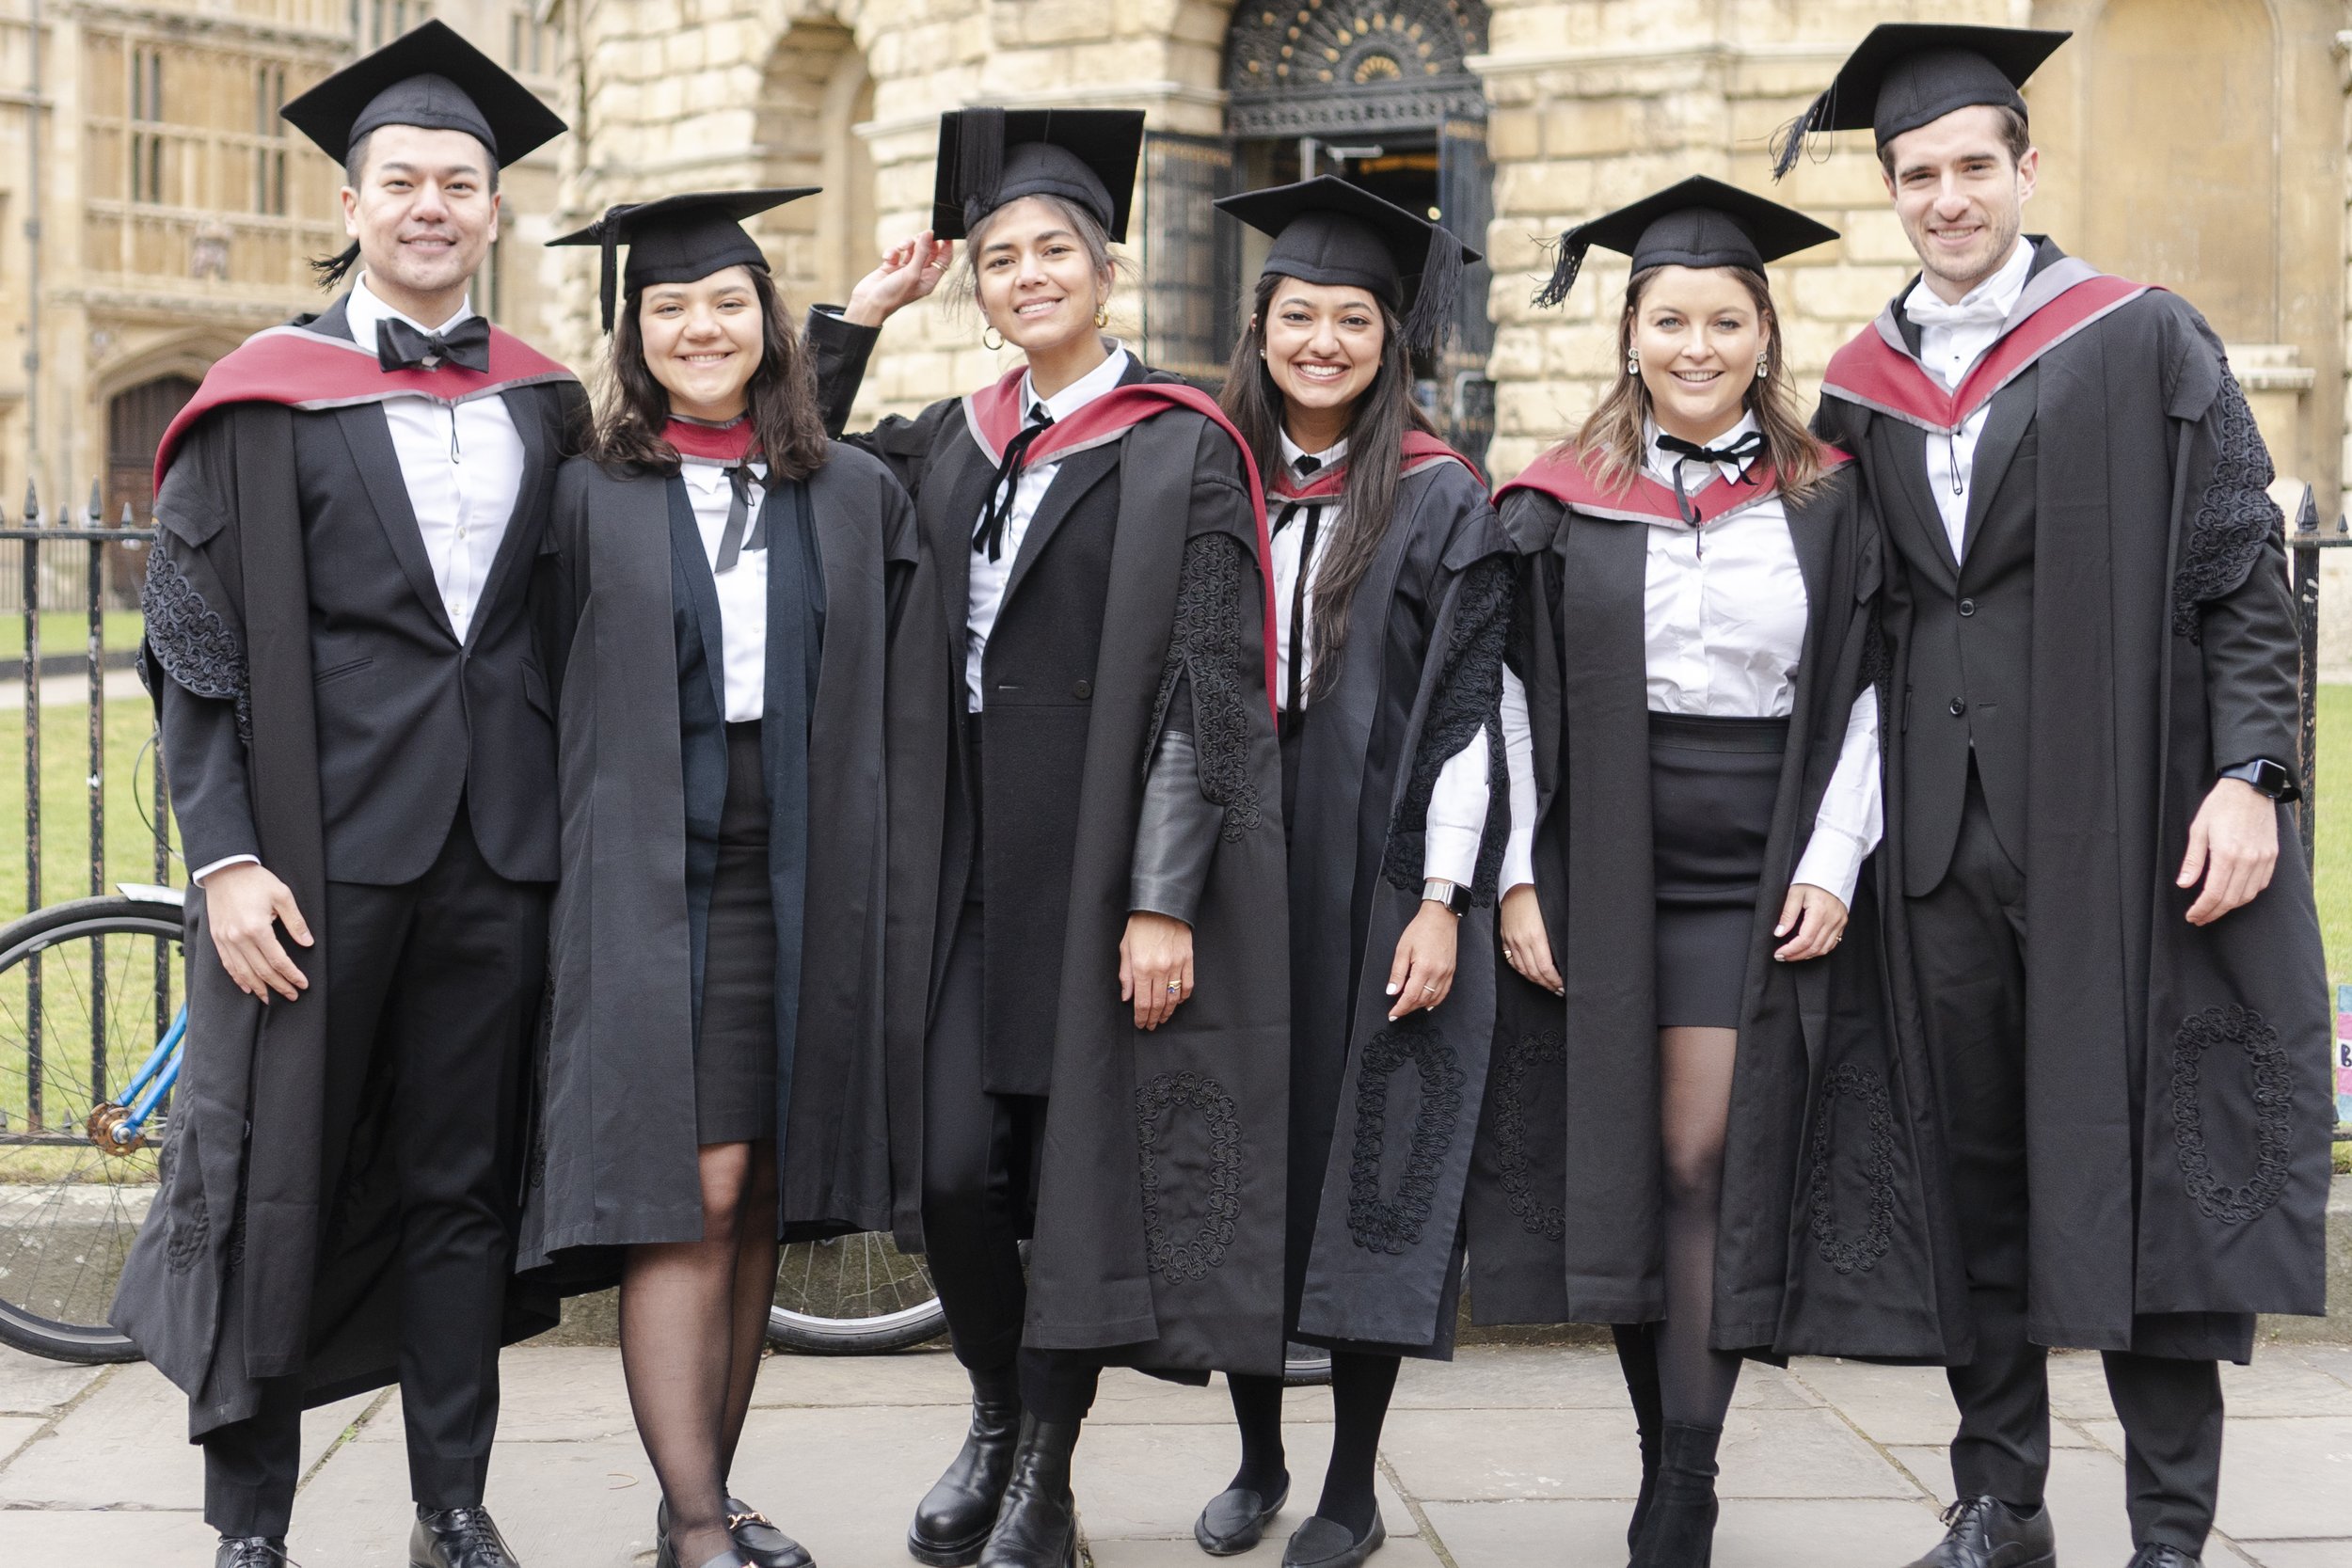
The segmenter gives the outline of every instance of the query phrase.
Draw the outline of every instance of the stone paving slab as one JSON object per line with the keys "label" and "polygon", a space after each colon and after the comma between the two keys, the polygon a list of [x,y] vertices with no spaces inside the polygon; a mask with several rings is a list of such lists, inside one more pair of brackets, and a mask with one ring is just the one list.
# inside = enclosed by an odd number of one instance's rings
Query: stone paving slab
{"label": "stone paving slab", "polygon": [[[1638,1477],[1633,1427],[1607,1347],[1467,1348],[1454,1366],[1407,1363],[1384,1438],[1379,1500],[1391,1535],[1375,1568],[1622,1568],[1624,1525]],[[1802,1360],[1788,1371],[1751,1367],[1727,1429],[1720,1568],[1890,1568],[1931,1545],[1949,1486],[1950,1400],[1937,1370]],[[184,1405],[151,1368],[62,1369],[0,1354],[0,1565],[89,1560],[200,1568],[213,1539],[199,1519],[201,1456],[184,1441]],[[955,1451],[965,1421],[966,1383],[950,1355],[925,1352],[878,1358],[770,1358],[737,1465],[738,1486],[809,1546],[824,1568],[907,1568],[902,1535],[914,1502]],[[635,1435],[615,1352],[540,1347],[505,1358],[501,1441],[492,1463],[491,1502],[510,1538],[532,1568],[649,1568],[657,1483]],[[2352,1349],[2263,1346],[2252,1368],[2224,1370],[2231,1404],[2221,1524],[2207,1568],[2352,1568]],[[1199,1507],[1230,1476],[1237,1450],[1223,1385],[1190,1388],[1111,1370],[1078,1454],[1079,1509],[1093,1568],[1205,1568],[1188,1532]],[[312,1414],[304,1426],[306,1465],[292,1549],[302,1568],[392,1568],[402,1561],[410,1512],[397,1394],[386,1391]],[[2120,1442],[2097,1356],[2058,1355],[2051,1367],[2058,1445],[2050,1498],[2070,1564],[2121,1568],[2129,1556]],[[1294,1499],[1245,1562],[1276,1568],[1286,1535],[1312,1509],[1331,1435],[1328,1392],[1301,1388],[1287,1402]]]}

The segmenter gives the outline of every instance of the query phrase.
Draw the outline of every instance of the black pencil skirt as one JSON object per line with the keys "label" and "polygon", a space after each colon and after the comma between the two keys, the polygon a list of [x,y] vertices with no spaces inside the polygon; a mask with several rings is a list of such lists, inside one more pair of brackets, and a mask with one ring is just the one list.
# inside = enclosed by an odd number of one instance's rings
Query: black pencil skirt
{"label": "black pencil skirt", "polygon": [[1658,1026],[1739,1027],[1756,909],[1788,728],[1787,720],[1703,717],[1650,713],[1649,718],[1655,927],[1656,1006]]}
{"label": "black pencil skirt", "polygon": [[705,1145],[768,1139],[776,1136],[777,1046],[774,1001],[776,942],[768,858],[769,808],[760,752],[761,724],[755,721],[727,723],[728,784],[720,827],[719,853],[709,913],[700,1034],[695,1052],[695,1094],[698,1143]]}

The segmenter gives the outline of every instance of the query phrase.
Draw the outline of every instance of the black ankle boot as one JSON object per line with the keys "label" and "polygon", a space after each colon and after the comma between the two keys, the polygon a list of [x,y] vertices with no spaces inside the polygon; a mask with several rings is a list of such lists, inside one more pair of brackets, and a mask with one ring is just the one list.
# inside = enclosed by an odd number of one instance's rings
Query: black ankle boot
{"label": "black ankle boot", "polygon": [[1073,1499],[1070,1481],[1072,1455],[1081,1429],[1078,1422],[1045,1421],[1025,1414],[1011,1478],[1005,1490],[1000,1513],[978,1560],[981,1568],[1074,1568],[1077,1560]]}
{"label": "black ankle boot", "polygon": [[1613,1324],[1618,1359],[1636,1418],[1642,1477],[1627,1535],[1629,1552],[1634,1547],[1654,1498],[1660,1463],[1663,1425],[1662,1402],[1655,1342],[1649,1324]]}
{"label": "black ankle boot", "polygon": [[959,1454],[919,1504],[906,1542],[911,1557],[934,1568],[963,1568],[977,1561],[993,1526],[1010,1475],[1020,1431],[1021,1408],[1016,1370],[1009,1366],[998,1370],[968,1371],[974,1390],[970,1428]]}
{"label": "black ankle boot", "polygon": [[1711,1544],[1719,1510],[1714,1485],[1718,1472],[1716,1457],[1723,1428],[1677,1422],[1664,1422],[1657,1484],[1632,1549],[1631,1568],[1709,1568]]}

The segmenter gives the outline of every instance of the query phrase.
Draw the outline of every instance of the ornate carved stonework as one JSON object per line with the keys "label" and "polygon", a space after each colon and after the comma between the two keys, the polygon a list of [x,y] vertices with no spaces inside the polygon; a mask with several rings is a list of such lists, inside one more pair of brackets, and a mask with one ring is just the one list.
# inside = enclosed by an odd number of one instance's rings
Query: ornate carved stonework
{"label": "ornate carved stonework", "polygon": [[1292,0],[1279,6],[1242,0],[1228,34],[1225,80],[1229,93],[1228,130],[1242,136],[1311,135],[1485,117],[1485,97],[1464,60],[1485,47],[1488,7],[1480,0]]}

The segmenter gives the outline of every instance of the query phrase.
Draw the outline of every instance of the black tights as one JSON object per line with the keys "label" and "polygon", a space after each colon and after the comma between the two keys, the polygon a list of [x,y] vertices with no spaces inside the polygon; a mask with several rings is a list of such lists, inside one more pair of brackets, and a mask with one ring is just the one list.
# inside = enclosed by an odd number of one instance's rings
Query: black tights
{"label": "black tights", "polygon": [[1710,1428],[1723,1425],[1740,1373],[1740,1356],[1709,1347],[1724,1156],[1737,1036],[1731,1028],[1671,1027],[1660,1031],[1661,1129],[1665,1181],[1665,1260],[1666,1317],[1656,1337],[1663,1419]]}
{"label": "black tights", "polygon": [[775,1145],[763,1141],[706,1146],[699,1152],[705,1238],[700,1242],[643,1244],[627,1249],[620,1298],[620,1336],[625,1375],[634,1418],[670,1512],[669,1535],[676,1559],[683,1564],[701,1564],[732,1547],[726,1525],[727,1481],[756,1379],[777,1269]]}
{"label": "black tights", "polygon": [[[1359,1540],[1368,1531],[1376,1510],[1374,1490],[1379,1439],[1400,1366],[1398,1355],[1336,1351],[1332,1355],[1332,1388],[1335,1422],[1331,1455],[1316,1513],[1346,1528]],[[1276,1376],[1228,1374],[1230,1389],[1242,1439],[1242,1461],[1231,1485],[1271,1498],[1287,1480],[1281,1428],[1283,1381]]]}

